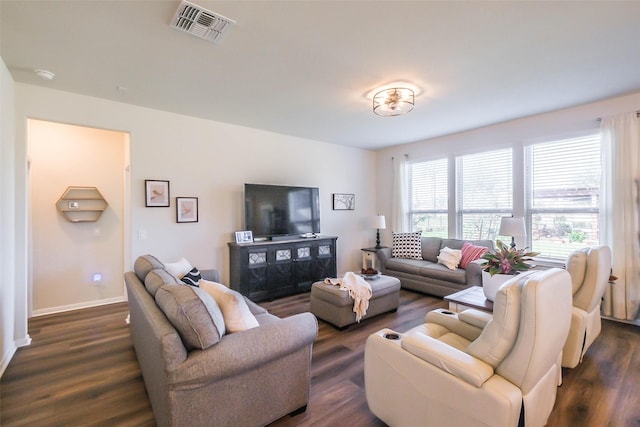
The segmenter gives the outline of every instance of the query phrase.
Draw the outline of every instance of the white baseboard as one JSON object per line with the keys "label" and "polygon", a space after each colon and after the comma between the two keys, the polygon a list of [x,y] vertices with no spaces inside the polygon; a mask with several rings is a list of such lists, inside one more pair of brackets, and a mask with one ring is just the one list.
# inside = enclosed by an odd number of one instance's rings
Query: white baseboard
{"label": "white baseboard", "polygon": [[14,345],[5,354],[0,362],[0,378],[3,374],[9,364],[17,349],[17,348],[30,345],[32,341],[30,336],[28,334],[25,338],[15,341]]}
{"label": "white baseboard", "polygon": [[1,378],[5,371],[8,365],[11,360],[17,349],[18,348],[14,346],[8,350],[3,356],[2,360],[0,364],[0,378]]}
{"label": "white baseboard", "polygon": [[16,345],[18,348],[30,345],[32,341],[31,337],[27,333],[27,336],[26,337],[16,341]]}
{"label": "white baseboard", "polygon": [[125,296],[118,297],[110,298],[107,299],[90,301],[86,302],[54,307],[43,309],[33,311],[31,317],[36,317],[45,315],[65,312],[75,310],[93,307],[127,301]]}

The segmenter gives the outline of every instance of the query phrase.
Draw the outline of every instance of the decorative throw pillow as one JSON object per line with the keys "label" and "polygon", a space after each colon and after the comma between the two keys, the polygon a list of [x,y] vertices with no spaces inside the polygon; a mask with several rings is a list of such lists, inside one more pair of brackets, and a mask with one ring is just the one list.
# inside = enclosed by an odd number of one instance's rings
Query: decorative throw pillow
{"label": "decorative throw pillow", "polygon": [[474,245],[468,242],[465,242],[462,247],[462,257],[460,261],[460,268],[466,269],[470,262],[474,261],[481,258],[489,250],[487,247],[479,246]]}
{"label": "decorative throw pillow", "polygon": [[401,258],[415,259],[422,260],[421,247],[421,232],[401,233],[397,233],[393,232],[392,257]]}
{"label": "decorative throw pillow", "polygon": [[452,270],[456,270],[461,259],[462,255],[462,251],[460,250],[452,249],[445,246],[440,252],[437,258],[438,259],[438,263],[443,265]]}
{"label": "decorative throw pillow", "polygon": [[165,285],[158,290],[155,297],[156,303],[177,331],[181,338],[187,350],[200,349],[204,350],[218,343],[225,333],[225,325],[223,316],[215,301],[210,295],[195,287],[180,285]]}
{"label": "decorative throw pillow", "polygon": [[198,269],[194,267],[190,271],[180,278],[181,281],[188,285],[197,287],[199,286],[199,282],[202,278],[201,274]]}
{"label": "decorative throw pillow", "polygon": [[191,271],[193,267],[185,258],[181,258],[181,259],[175,262],[169,263],[164,263],[164,267],[166,271],[173,275],[179,279],[180,279],[186,274]]}
{"label": "decorative throw pillow", "polygon": [[220,308],[223,315],[227,332],[231,333],[238,332],[260,326],[257,320],[251,312],[243,296],[239,293],[219,283],[202,279],[200,282],[200,289],[204,290],[213,297]]}

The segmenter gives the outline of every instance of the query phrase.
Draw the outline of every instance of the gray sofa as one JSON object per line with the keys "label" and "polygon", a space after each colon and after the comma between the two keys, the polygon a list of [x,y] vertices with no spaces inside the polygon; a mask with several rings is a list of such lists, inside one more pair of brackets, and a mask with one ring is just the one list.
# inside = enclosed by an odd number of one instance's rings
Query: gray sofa
{"label": "gray sofa", "polygon": [[[129,301],[131,335],[157,425],[166,426],[262,426],[290,413],[305,410],[309,397],[312,346],[317,336],[317,319],[309,312],[281,319],[270,314],[263,308],[245,299],[260,326],[240,332],[223,335],[217,343],[205,349],[188,350],[177,330],[156,303],[154,296],[163,287],[172,285],[192,288],[187,285],[178,285],[179,281],[163,269],[163,264],[152,256],[146,255],[137,259],[134,268],[135,272],[124,273]],[[202,271],[203,278],[218,281],[217,270]],[[165,283],[158,283],[160,277]]]}
{"label": "gray sofa", "polygon": [[[471,262],[466,269],[459,268],[453,271],[443,265],[439,264],[437,258],[442,248],[461,249],[466,240],[452,239],[444,239],[436,237],[421,237],[422,260],[392,257],[392,248],[384,248],[378,251],[377,255],[382,273],[400,279],[401,287],[408,289],[443,297],[475,285],[482,286],[482,268],[479,262]],[[490,240],[467,240],[477,246],[485,246],[490,250],[494,250],[494,243]]]}

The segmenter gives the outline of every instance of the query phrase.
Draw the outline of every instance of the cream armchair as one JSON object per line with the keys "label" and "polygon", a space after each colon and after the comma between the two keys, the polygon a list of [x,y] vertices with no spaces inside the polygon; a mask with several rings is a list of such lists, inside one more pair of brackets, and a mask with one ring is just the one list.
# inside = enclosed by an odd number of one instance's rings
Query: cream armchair
{"label": "cream armchair", "polygon": [[368,406],[375,415],[390,426],[517,426],[520,420],[528,427],[544,425],[555,403],[562,348],[566,340],[571,320],[571,285],[569,273],[561,269],[551,269],[517,276],[502,285],[496,296],[493,315],[471,309],[458,314],[438,309],[427,314],[425,322],[394,339],[393,331],[384,329],[368,337],[365,349],[365,387]]}
{"label": "cream armchair", "polygon": [[601,320],[600,313],[601,301],[609,279],[611,270],[611,249],[607,246],[599,246],[582,248],[571,253],[567,259],[566,268],[571,276],[573,299],[573,307],[570,331],[563,351],[562,366],[572,368],[578,365],[591,344],[595,341],[601,330]]}

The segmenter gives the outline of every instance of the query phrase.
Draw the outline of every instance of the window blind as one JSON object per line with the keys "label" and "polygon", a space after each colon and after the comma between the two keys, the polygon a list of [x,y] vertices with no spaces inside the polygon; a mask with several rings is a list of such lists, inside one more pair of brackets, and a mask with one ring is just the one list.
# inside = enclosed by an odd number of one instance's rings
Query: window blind
{"label": "window blind", "polygon": [[411,167],[411,188],[412,210],[447,210],[448,196],[447,158],[437,160],[412,164]]}
{"label": "window blind", "polygon": [[599,230],[598,226],[601,164],[600,139],[599,134],[583,137],[529,145],[525,150],[526,179],[527,189],[526,193],[527,218],[530,225],[531,234],[530,238],[532,251],[540,252],[541,257],[556,259],[564,259],[573,250],[584,246],[599,244]]}
{"label": "window blind", "polygon": [[447,215],[448,205],[448,163],[447,158],[410,164],[410,177],[409,182],[411,195],[409,212],[411,228],[416,231],[421,231],[424,236],[448,237],[448,219]]}
{"label": "window blind", "polygon": [[510,148],[457,157],[456,161],[457,169],[457,212],[459,237],[465,239],[496,239],[501,217],[511,215],[513,207],[512,158],[512,151]]}

